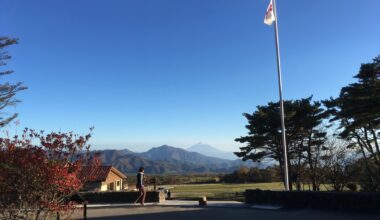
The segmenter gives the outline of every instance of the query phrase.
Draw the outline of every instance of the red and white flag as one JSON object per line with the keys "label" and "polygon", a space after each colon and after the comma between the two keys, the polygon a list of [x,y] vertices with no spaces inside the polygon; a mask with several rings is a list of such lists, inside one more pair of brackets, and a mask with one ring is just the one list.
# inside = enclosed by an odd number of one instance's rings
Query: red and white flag
{"label": "red and white flag", "polygon": [[264,23],[268,25],[272,25],[272,23],[276,20],[273,9],[273,0],[271,0],[269,5],[268,6],[267,10],[265,14]]}

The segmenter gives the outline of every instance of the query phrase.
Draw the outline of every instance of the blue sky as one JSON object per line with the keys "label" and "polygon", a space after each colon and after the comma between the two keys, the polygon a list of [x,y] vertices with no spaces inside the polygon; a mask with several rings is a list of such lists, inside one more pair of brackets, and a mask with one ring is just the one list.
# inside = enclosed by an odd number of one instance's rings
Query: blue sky
{"label": "blue sky", "polygon": [[[97,148],[128,148],[139,151],[163,144],[186,147],[201,141],[227,151],[237,150],[239,145],[233,139],[246,134],[244,112],[253,112],[256,106],[278,100],[274,36],[273,27],[263,25],[263,18],[269,0],[116,0],[41,1],[1,0],[0,17],[0,34],[18,37],[21,43],[9,48],[13,58],[7,67],[16,71],[6,79],[13,82],[21,81],[30,88],[17,96],[23,102],[7,112],[19,111],[19,128],[13,125],[6,128],[13,132],[24,127],[47,130],[74,131],[83,135],[91,125],[96,127],[92,141]],[[356,74],[361,63],[369,62],[380,53],[380,0],[294,0],[290,1],[278,0],[278,9],[285,99],[294,99],[314,95],[316,100],[338,95],[340,88],[353,81],[352,76]]]}

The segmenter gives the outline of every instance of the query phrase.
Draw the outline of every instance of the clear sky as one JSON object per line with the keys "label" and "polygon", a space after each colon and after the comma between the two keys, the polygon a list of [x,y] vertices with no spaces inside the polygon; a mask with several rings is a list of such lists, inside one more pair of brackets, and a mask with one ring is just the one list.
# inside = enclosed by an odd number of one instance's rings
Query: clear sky
{"label": "clear sky", "polygon": [[[263,25],[264,14],[269,0],[58,0],[0,0],[0,34],[20,38],[20,44],[8,48],[14,57],[7,67],[16,71],[13,75],[1,80],[21,81],[30,88],[17,96],[23,102],[7,111],[19,111],[20,127],[8,126],[9,131],[19,130],[23,127],[47,130],[74,131],[83,135],[91,125],[96,127],[92,141],[97,148],[128,148],[139,151],[163,144],[186,147],[201,141],[227,151],[237,150],[238,144],[234,142],[235,138],[246,134],[244,112],[253,112],[256,106],[278,99],[274,37],[273,26]],[[316,100],[338,95],[340,88],[353,81],[352,76],[356,74],[361,63],[369,62],[380,53],[380,0],[277,0],[278,9],[285,99],[293,99],[314,95]]]}

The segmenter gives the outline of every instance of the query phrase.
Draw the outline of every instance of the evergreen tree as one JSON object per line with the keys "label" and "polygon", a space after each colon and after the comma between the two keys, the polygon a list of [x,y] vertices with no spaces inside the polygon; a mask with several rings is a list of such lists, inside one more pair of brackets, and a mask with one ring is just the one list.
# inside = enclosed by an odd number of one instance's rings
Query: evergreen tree
{"label": "evergreen tree", "polygon": [[[304,99],[284,102],[288,160],[290,177],[290,187],[292,190],[292,183],[297,182],[300,177],[301,170],[300,168],[306,164],[309,166],[314,189],[317,190],[317,184],[316,161],[326,139],[326,133],[319,130],[323,120],[326,116],[320,102],[311,102],[312,97]],[[284,167],[282,144],[281,137],[281,130],[279,104],[271,102],[264,106],[258,106],[256,111],[252,114],[245,113],[243,114],[248,120],[246,127],[249,131],[247,135],[234,140],[238,142],[248,144],[240,148],[240,152],[235,152],[236,155],[244,160],[251,160],[260,162],[265,159],[273,159],[277,161],[282,172]],[[297,188],[301,188],[298,183]]]}
{"label": "evergreen tree", "polygon": [[[0,85],[0,127],[4,127],[6,125],[15,118],[17,117],[17,113],[10,116],[5,116],[7,115],[4,111],[5,108],[9,106],[13,106],[20,101],[15,98],[16,93],[22,90],[25,90],[26,88],[21,82],[15,83],[17,84],[12,84],[8,82],[1,82]],[[6,65],[7,60],[11,59],[10,54],[6,51],[3,50],[8,46],[15,44],[17,44],[18,40],[13,38],[10,38],[6,36],[0,36],[0,67]],[[14,72],[11,70],[0,70],[0,77],[2,78],[6,75],[12,74]]]}
{"label": "evergreen tree", "polygon": [[337,121],[339,124],[339,136],[344,139],[348,140],[350,143],[349,147],[355,148],[359,150],[366,165],[367,174],[370,180],[364,188],[367,190],[380,190],[380,149],[379,145],[380,127],[380,55],[374,59],[372,63],[368,63],[362,64],[358,74],[354,77],[359,81],[342,88],[339,97],[335,99],[331,98],[324,102],[332,116],[331,122]]}

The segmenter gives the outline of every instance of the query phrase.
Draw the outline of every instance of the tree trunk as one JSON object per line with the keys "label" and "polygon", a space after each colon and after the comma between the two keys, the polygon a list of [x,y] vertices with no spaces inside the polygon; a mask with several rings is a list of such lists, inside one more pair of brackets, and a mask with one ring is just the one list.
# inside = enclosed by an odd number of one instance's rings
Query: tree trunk
{"label": "tree trunk", "polygon": [[289,182],[289,190],[291,191],[293,190],[293,186],[292,171],[293,169],[292,168],[289,157],[288,158],[288,166]]}

